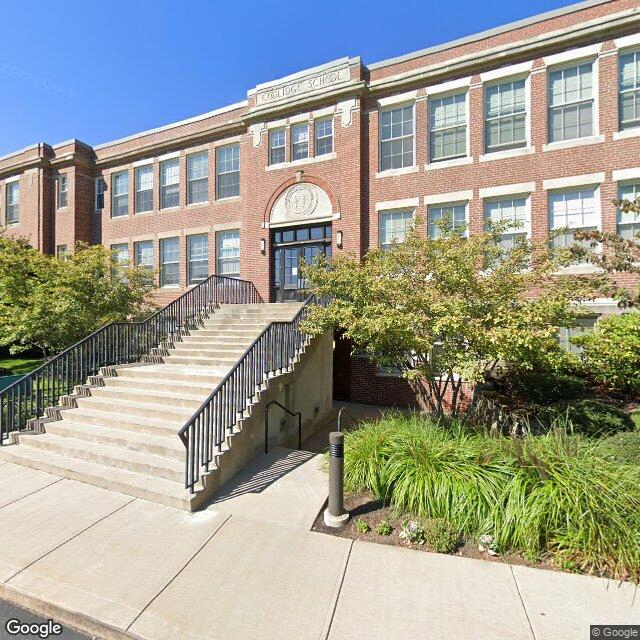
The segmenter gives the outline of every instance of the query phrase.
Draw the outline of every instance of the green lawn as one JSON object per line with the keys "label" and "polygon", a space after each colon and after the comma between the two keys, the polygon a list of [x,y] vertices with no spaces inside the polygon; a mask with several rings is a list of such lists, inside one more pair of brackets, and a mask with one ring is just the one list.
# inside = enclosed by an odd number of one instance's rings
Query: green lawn
{"label": "green lawn", "polygon": [[42,359],[34,358],[25,358],[16,357],[12,358],[0,359],[0,369],[8,370],[7,375],[14,375],[25,374],[34,369],[42,363]]}

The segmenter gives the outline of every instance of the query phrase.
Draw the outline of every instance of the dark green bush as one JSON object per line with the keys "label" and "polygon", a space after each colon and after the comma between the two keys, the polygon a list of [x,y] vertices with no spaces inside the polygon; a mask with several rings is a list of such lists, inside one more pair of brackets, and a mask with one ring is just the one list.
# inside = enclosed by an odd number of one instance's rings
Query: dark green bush
{"label": "dark green bush", "polygon": [[448,521],[442,518],[433,518],[425,521],[424,526],[424,530],[425,542],[430,549],[439,553],[452,553],[458,546],[460,542],[460,532],[455,529]]}
{"label": "dark green bush", "polygon": [[563,373],[550,371],[518,372],[510,381],[510,391],[534,404],[548,405],[563,400],[578,398],[585,393],[585,384],[583,380],[575,376]]}
{"label": "dark green bush", "polygon": [[640,465],[640,431],[634,431],[630,432],[622,432],[602,439],[597,446],[596,451],[599,455],[605,459],[618,464]]}
{"label": "dark green bush", "polygon": [[634,423],[629,414],[610,404],[591,399],[583,399],[568,403],[560,403],[549,407],[545,407],[541,413],[542,417],[552,424],[568,422],[567,426],[572,428],[573,433],[591,437],[601,437],[610,435],[620,432],[633,431],[635,427]]}

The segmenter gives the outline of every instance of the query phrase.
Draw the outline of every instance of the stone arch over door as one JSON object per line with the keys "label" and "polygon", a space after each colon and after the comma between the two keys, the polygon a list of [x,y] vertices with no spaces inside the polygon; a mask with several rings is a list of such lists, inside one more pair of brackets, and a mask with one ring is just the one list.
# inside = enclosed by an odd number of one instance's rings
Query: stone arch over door
{"label": "stone arch over door", "polygon": [[294,178],[282,184],[274,193],[270,199],[265,212],[265,220],[270,227],[307,224],[318,222],[335,220],[340,218],[338,203],[333,193],[323,180],[306,175],[303,180]]}

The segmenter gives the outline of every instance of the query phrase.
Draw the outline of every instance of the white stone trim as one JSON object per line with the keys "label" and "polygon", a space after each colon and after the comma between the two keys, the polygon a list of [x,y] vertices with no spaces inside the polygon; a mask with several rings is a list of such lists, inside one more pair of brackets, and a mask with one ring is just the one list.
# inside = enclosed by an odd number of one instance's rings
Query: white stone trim
{"label": "white stone trim", "polygon": [[423,200],[425,205],[436,204],[442,204],[458,202],[467,202],[473,199],[473,190],[464,190],[466,191],[451,192],[424,196]]}
{"label": "white stone trim", "polygon": [[131,166],[135,168],[144,166],[148,166],[153,164],[153,160],[152,158],[148,158],[146,159],[140,160],[133,162]]}
{"label": "white stone trim", "polygon": [[640,178],[640,167],[634,167],[636,168],[631,168],[613,171],[612,180],[615,182],[637,179]]}
{"label": "white stone trim", "polygon": [[281,119],[272,121],[266,123],[266,126],[267,130],[285,128],[285,127],[287,123],[286,119]]}
{"label": "white stone trim", "polygon": [[425,91],[428,96],[450,92],[462,89],[468,89],[471,82],[471,76],[461,78],[426,87]]}
{"label": "white stone trim", "polygon": [[352,124],[353,114],[357,107],[357,102],[355,98],[350,98],[352,99],[345,100],[338,103],[337,108],[338,113],[340,113],[341,117],[341,121],[342,127],[348,127]]}
{"label": "white stone trim", "polygon": [[404,209],[415,208],[419,206],[419,196],[414,198],[410,198],[390,201],[377,202],[375,205],[375,209],[377,212],[391,210]]}
{"label": "white stone trim", "polygon": [[242,228],[242,223],[238,221],[238,222],[219,223],[212,225],[211,230],[214,232],[232,230],[236,230],[236,229],[240,231]]}
{"label": "white stone trim", "polygon": [[529,73],[533,65],[533,60],[526,62],[510,65],[486,72],[480,74],[481,82],[484,83],[499,79],[515,76],[522,75]]}
{"label": "white stone trim", "polygon": [[273,228],[294,226],[298,226],[308,224],[311,222],[315,223],[332,221],[340,219],[340,213],[335,211],[332,215],[319,217],[312,220],[306,219],[302,219],[298,222],[299,221],[285,221],[276,223],[266,222],[265,224],[265,228]]}
{"label": "white stone trim", "polygon": [[603,183],[605,180],[605,173],[597,173],[593,174],[590,174],[543,180],[543,190],[552,190],[568,188],[580,186],[595,185]]}
{"label": "white stone trim", "polygon": [[284,162],[266,166],[264,170],[268,171],[279,170],[284,168],[301,166],[307,164],[313,164],[325,161],[335,160],[337,156],[336,152],[310,157],[287,162]]}
{"label": "white stone trim", "polygon": [[413,165],[412,166],[395,169],[390,169],[376,173],[374,177],[379,178],[391,177],[413,173],[417,173],[419,170],[419,165]]}
{"label": "white stone trim", "polygon": [[585,58],[597,56],[600,52],[602,47],[602,43],[598,43],[570,50],[543,57],[545,65],[548,67],[571,62]]}
{"label": "white stone trim", "polygon": [[615,45],[618,50],[639,45],[640,45],[640,33],[637,33],[619,38],[614,40]]}
{"label": "white stone trim", "polygon": [[536,189],[536,182],[528,182],[526,183],[522,183],[502,185],[493,187],[481,188],[479,191],[480,198],[490,198],[502,196],[534,193]]}
{"label": "white stone trim", "polygon": [[[605,140],[605,135],[596,135],[592,136],[563,141],[554,142],[543,145],[543,152],[566,149],[595,144],[603,143]],[[596,114],[596,110],[594,107],[594,118]]]}
{"label": "white stone trim", "polygon": [[259,147],[262,141],[262,132],[267,130],[266,123],[262,122],[255,124],[249,126],[249,133],[253,139],[253,147]]}
{"label": "white stone trim", "polygon": [[484,154],[479,157],[479,162],[488,162],[497,160],[521,157],[535,154],[536,149],[535,146],[530,147],[530,146],[500,151]]}
{"label": "white stone trim", "polygon": [[417,96],[417,90],[408,92],[394,95],[378,99],[378,106],[383,107],[404,103],[411,102],[415,100]]}
{"label": "white stone trim", "polygon": [[[242,143],[242,135],[236,135],[217,140],[211,143],[211,145],[214,149],[220,147],[229,146]],[[186,155],[189,155],[193,153],[197,153],[199,151],[203,151],[208,149],[208,146],[205,145],[200,147],[186,150]]]}
{"label": "white stone trim", "polygon": [[20,180],[21,175],[14,175],[4,179],[4,184],[12,183]]}
{"label": "white stone trim", "polygon": [[159,232],[156,235],[157,240],[176,237],[181,237],[184,235],[183,230],[179,229],[174,229],[176,230]]}
{"label": "white stone trim", "polygon": [[293,124],[297,124],[307,122],[312,119],[312,114],[307,112],[308,113],[300,113],[289,117],[289,123]]}
{"label": "white stone trim", "polygon": [[164,154],[158,157],[158,161],[160,161],[160,162],[172,159],[179,158],[180,154],[180,150],[175,152],[171,152],[171,153]]}
{"label": "white stone trim", "polygon": [[311,113],[314,119],[319,118],[323,118],[329,116],[335,115],[335,108],[332,106],[326,107],[315,110]]}
{"label": "white stone trim", "polygon": [[614,132],[613,137],[613,141],[623,140],[638,137],[640,137],[640,127],[630,129]]}
{"label": "white stone trim", "polygon": [[[425,170],[435,170],[467,165],[473,164],[474,160],[472,156],[464,156],[466,157],[457,158],[449,160],[433,162],[425,165]],[[469,128],[467,125],[467,131]]]}
{"label": "white stone trim", "polygon": [[140,242],[146,242],[150,241],[153,242],[156,238],[157,237],[153,234],[148,234],[144,235],[134,236],[131,239],[132,244],[134,244]]}
{"label": "white stone trim", "polygon": [[210,233],[211,228],[208,226],[199,227],[189,228],[183,229],[183,233],[185,236],[194,235],[201,235]]}

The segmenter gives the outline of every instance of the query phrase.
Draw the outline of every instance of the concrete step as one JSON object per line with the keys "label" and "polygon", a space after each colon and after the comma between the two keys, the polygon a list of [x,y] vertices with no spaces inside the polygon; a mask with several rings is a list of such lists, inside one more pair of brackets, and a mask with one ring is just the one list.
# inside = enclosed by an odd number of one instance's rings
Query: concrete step
{"label": "concrete step", "polygon": [[124,414],[134,416],[148,418],[157,418],[167,420],[173,420],[177,422],[183,422],[189,419],[193,414],[193,408],[170,406],[162,406],[151,403],[129,401],[125,402],[121,402],[116,399],[96,397],[80,397],[76,399],[77,407],[107,412],[116,415]]}
{"label": "concrete step", "polygon": [[83,407],[61,411],[62,423],[88,424],[115,428],[119,430],[128,431],[134,433],[143,433],[167,437],[174,437],[189,419],[171,420],[166,420],[138,416],[125,413],[114,413],[110,411],[104,411]]}
{"label": "concrete step", "polygon": [[156,390],[140,389],[132,386],[116,387],[107,385],[102,387],[92,387],[90,391],[91,397],[109,399],[114,403],[123,402],[134,402],[152,404],[160,406],[189,408],[194,410],[198,408],[214,387],[210,386],[208,392],[201,394],[188,393],[184,390],[177,390],[172,386],[166,386],[164,390]]}
{"label": "concrete step", "polygon": [[180,341],[174,342],[174,347],[179,348],[185,345],[194,345],[198,344],[203,345],[209,345],[213,348],[235,348],[244,350],[253,342],[253,338],[236,339],[238,338],[230,339],[229,335],[225,340],[225,336],[214,336],[193,334],[195,335],[186,336]]}
{"label": "concrete step", "polygon": [[194,368],[181,365],[172,365],[168,363],[161,364],[150,364],[145,366],[135,367],[123,367],[117,369],[117,377],[127,379],[149,379],[162,380],[170,383],[177,381],[182,383],[193,382],[199,384],[214,384],[226,373],[226,369],[211,367],[200,367]]}
{"label": "concrete step", "polygon": [[191,355],[171,355],[163,357],[164,362],[170,364],[177,364],[197,366],[214,366],[218,368],[226,368],[227,372],[237,361],[237,358],[224,358],[203,356]]}
{"label": "concrete step", "polygon": [[208,352],[215,353],[217,352],[222,353],[241,354],[246,350],[246,346],[242,345],[227,345],[223,340],[219,340],[215,345],[208,341],[190,342],[181,342],[175,343],[175,347],[169,350],[172,353],[176,353],[179,351],[192,351],[205,350]]}
{"label": "concrete step", "polygon": [[242,329],[235,328],[231,329],[215,329],[203,328],[197,330],[197,335],[202,337],[207,336],[220,338],[223,337],[228,337],[235,340],[241,340],[246,338],[250,339],[250,342],[262,333],[262,329],[255,331],[249,331]]}
{"label": "concrete step", "polygon": [[223,376],[214,379],[210,382],[205,383],[199,382],[187,382],[174,380],[151,378],[123,378],[121,376],[104,378],[104,382],[105,386],[124,390],[127,389],[145,391],[163,391],[169,388],[177,392],[183,390],[185,394],[202,395],[207,396],[217,385]]}

